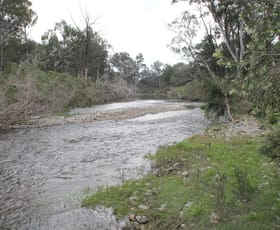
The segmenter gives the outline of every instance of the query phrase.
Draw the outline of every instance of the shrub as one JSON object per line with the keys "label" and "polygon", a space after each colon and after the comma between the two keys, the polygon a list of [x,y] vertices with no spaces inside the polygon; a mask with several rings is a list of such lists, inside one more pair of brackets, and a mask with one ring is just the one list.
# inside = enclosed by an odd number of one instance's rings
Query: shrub
{"label": "shrub", "polygon": [[261,147],[260,150],[261,153],[266,155],[273,159],[274,160],[278,160],[276,161],[280,162],[280,125],[274,127],[273,130],[266,134]]}

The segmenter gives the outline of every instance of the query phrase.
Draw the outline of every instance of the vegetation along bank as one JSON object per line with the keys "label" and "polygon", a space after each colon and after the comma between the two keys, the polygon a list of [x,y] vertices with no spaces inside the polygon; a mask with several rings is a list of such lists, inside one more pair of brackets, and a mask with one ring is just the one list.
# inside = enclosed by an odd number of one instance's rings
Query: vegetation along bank
{"label": "vegetation along bank", "polygon": [[126,218],[127,225],[122,229],[251,229],[280,229],[280,183],[279,179],[280,171],[278,161],[273,161],[266,154],[270,155],[271,151],[267,147],[273,148],[279,152],[279,142],[274,143],[272,137],[278,139],[280,133],[272,135],[262,136],[263,131],[253,118],[247,118],[235,123],[212,126],[206,130],[205,134],[196,136],[172,146],[160,148],[155,155],[147,155],[148,158],[154,161],[153,172],[139,180],[128,181],[121,185],[107,188],[87,197],[83,201],[83,206],[93,208],[100,205],[113,208],[115,215],[120,219]]}

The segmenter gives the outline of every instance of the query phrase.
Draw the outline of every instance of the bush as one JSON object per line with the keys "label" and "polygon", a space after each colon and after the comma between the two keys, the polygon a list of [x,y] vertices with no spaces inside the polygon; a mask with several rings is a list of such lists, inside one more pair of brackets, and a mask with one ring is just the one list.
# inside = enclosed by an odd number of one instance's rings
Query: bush
{"label": "bush", "polygon": [[265,136],[264,140],[260,149],[260,152],[279,162],[280,162],[280,125],[277,126]]}

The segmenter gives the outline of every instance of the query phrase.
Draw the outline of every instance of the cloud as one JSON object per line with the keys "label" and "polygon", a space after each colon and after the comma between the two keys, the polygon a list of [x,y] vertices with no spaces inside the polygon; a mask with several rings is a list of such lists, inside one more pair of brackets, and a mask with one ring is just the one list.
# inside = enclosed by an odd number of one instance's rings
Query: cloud
{"label": "cloud", "polygon": [[46,1],[38,0],[32,0],[33,8],[37,13],[39,18],[37,24],[33,29],[31,35],[35,40],[39,41],[42,34],[49,29],[53,28],[55,23],[65,19],[68,23],[72,23],[72,18],[74,18],[76,24],[81,25],[82,21],[81,10],[86,12],[91,15],[98,18],[99,22],[95,29],[100,32],[103,37],[107,39],[116,52],[127,51],[133,58],[139,53],[143,53],[146,63],[151,64],[157,60],[167,63],[173,64],[180,61],[167,47],[172,37],[172,33],[166,28],[166,24],[176,17],[182,11],[182,7],[175,5],[171,6],[171,0],[121,0],[117,1],[113,0],[93,0],[89,1],[83,0],[50,0]]}

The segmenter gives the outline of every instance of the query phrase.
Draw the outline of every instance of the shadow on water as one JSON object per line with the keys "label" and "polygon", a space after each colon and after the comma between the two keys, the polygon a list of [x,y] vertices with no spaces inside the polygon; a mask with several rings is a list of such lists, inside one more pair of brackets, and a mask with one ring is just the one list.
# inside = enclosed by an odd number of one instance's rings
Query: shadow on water
{"label": "shadow on water", "polygon": [[[101,208],[97,210],[80,209],[81,201],[84,195],[85,188],[89,188],[93,191],[109,185],[119,184],[124,180],[140,177],[147,173],[150,169],[149,162],[143,157],[147,152],[154,153],[159,146],[171,144],[202,131],[207,124],[202,111],[194,104],[189,103],[185,105],[195,107],[191,109],[154,114],[148,114],[144,116],[132,119],[119,121],[106,121],[91,123],[73,124],[53,127],[16,130],[0,134],[0,223],[1,229],[119,229],[121,223],[117,223],[110,209]],[[141,101],[119,103],[103,106],[78,110],[78,113],[90,113],[92,109],[104,111],[110,107],[119,109],[134,106],[140,107],[160,103],[168,105],[169,101]]]}

